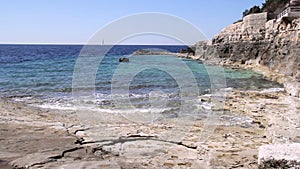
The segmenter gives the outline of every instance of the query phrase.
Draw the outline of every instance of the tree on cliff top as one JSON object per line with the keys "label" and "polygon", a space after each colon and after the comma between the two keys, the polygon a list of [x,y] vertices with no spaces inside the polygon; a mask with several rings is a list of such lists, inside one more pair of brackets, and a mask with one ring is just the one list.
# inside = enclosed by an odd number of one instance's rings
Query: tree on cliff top
{"label": "tree on cliff top", "polygon": [[251,10],[246,9],[243,13],[243,17],[244,17],[250,14],[259,13],[261,12],[261,10],[259,6],[253,6],[253,7],[249,9]]}

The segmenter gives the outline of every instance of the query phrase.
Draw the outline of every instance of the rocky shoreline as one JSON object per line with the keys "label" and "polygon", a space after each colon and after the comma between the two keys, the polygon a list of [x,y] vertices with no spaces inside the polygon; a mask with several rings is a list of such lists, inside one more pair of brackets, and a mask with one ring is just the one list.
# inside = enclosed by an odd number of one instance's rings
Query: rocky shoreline
{"label": "rocky shoreline", "polygon": [[[81,124],[77,112],[42,109],[5,99],[1,99],[0,106],[1,140],[0,158],[2,162],[0,168],[9,168],[8,166],[15,168],[72,168],[76,167],[115,168],[232,168],[258,168],[259,147],[263,145],[276,144],[299,143],[300,139],[299,127],[299,115],[300,109],[299,98],[289,96],[281,90],[246,91],[230,90],[226,98],[226,104],[213,133],[205,140],[200,139],[205,123],[201,118],[192,120],[181,118],[176,122],[172,120],[147,124],[135,123],[117,114],[108,113],[104,115],[99,128],[90,128]],[[210,95],[199,96],[202,102],[210,102]],[[180,131],[184,132],[183,137],[175,137]],[[94,134],[101,135],[101,137],[93,137]]]}
{"label": "rocky shoreline", "polygon": [[[229,89],[226,98],[225,106],[216,127],[207,139],[201,141],[201,135],[205,127],[205,122],[202,118],[190,120],[185,118],[147,124],[135,123],[119,115],[108,113],[103,116],[100,127],[92,128],[81,123],[78,117],[78,113],[74,111],[66,111],[36,108],[10,99],[1,98],[0,107],[1,139],[0,168],[82,168],[86,167],[103,168],[158,168],[221,168],[257,168],[272,163],[273,157],[264,150],[269,149],[260,147],[271,145],[288,145],[295,144],[299,147],[300,137],[299,115],[300,111],[299,98],[291,96],[282,89],[274,89],[259,91],[242,91]],[[203,103],[210,102],[210,95],[198,96]],[[270,148],[282,158],[286,157],[279,155],[283,148],[277,149]],[[298,161],[292,163],[286,162],[288,166],[300,166]],[[290,154],[292,159],[297,157],[296,151]],[[184,132],[182,137],[176,137],[179,132]],[[235,64],[235,67],[242,67],[242,65]]]}
{"label": "rocky shoreline", "polygon": [[[249,22],[246,17],[244,22],[233,24],[227,28],[210,43],[202,42],[196,44],[196,56],[180,54],[178,56],[202,61],[207,63],[255,70],[270,79],[284,84],[285,89],[272,89],[260,91],[241,91],[233,89],[228,89],[224,108],[212,111],[218,112],[218,122],[210,134],[202,140],[207,124],[205,119],[198,117],[192,119],[186,118],[167,119],[153,123],[135,123],[118,114],[108,113],[101,114],[102,119],[97,118],[97,125],[90,126],[82,124],[78,117],[79,112],[37,108],[5,98],[0,98],[0,129],[1,133],[0,142],[0,168],[93,168],[109,169],[154,168],[192,168],[196,169],[207,168],[225,169],[230,168],[259,168],[270,167],[272,160],[288,160],[281,163],[290,168],[299,168],[300,164],[298,151],[290,151],[290,146],[294,150],[300,147],[300,123],[299,72],[299,64],[298,39],[292,39],[299,36],[300,20],[296,20],[282,29],[284,22],[267,29],[245,29],[242,25]],[[198,96],[203,104],[212,100],[210,95]],[[288,155],[281,153],[283,149],[288,151]],[[264,16],[249,16],[248,17],[264,17]],[[273,153],[267,153],[271,149]]]}

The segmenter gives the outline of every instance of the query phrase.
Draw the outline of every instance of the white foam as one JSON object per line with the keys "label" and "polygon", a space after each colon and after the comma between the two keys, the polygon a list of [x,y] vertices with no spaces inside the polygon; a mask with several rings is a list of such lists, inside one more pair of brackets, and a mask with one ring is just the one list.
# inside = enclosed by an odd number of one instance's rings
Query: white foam
{"label": "white foam", "polygon": [[120,109],[116,109],[100,108],[95,106],[89,105],[90,106],[80,105],[71,105],[53,104],[44,104],[40,105],[38,104],[34,104],[31,106],[48,109],[62,110],[81,111],[92,111],[106,113],[146,113],[160,113],[164,111],[171,110],[173,109],[171,108],[134,108]]}
{"label": "white foam", "polygon": [[265,89],[259,93],[276,93],[283,92],[286,90],[283,88],[268,88],[270,89]]}
{"label": "white foam", "polygon": [[201,107],[205,110],[211,110],[212,108],[212,104],[210,103],[205,102],[201,104]]}
{"label": "white foam", "polygon": [[21,102],[26,101],[32,99],[32,97],[24,97],[20,98],[14,98],[13,100],[17,102]]}

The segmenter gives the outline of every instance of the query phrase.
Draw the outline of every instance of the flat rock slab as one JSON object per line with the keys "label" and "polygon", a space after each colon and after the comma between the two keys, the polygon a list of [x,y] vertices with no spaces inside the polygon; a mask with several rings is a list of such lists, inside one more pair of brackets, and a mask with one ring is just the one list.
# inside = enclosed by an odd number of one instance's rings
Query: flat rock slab
{"label": "flat rock slab", "polygon": [[11,123],[0,123],[1,126],[0,131],[0,160],[6,161],[10,161],[10,164],[16,167],[32,166],[38,163],[43,163],[48,162],[49,158],[61,155],[66,150],[71,149],[77,146],[73,143],[76,141],[76,138],[67,134],[62,131],[57,131],[57,130],[42,126],[38,127]]}
{"label": "flat rock slab", "polygon": [[278,160],[278,161],[282,160],[286,160],[287,162],[291,162],[300,164],[300,143],[294,143],[290,144],[280,144],[264,145],[259,148],[259,164],[261,164],[265,161],[272,160]]}
{"label": "flat rock slab", "polygon": [[51,164],[47,166],[43,166],[47,168],[60,169],[98,169],[96,168],[103,169],[121,169],[121,166],[118,165],[117,162],[111,161],[73,161],[71,162],[65,162],[65,163],[60,165],[58,164]]}
{"label": "flat rock slab", "polygon": [[0,160],[0,169],[13,169],[13,167],[8,163],[10,162],[6,161]]}

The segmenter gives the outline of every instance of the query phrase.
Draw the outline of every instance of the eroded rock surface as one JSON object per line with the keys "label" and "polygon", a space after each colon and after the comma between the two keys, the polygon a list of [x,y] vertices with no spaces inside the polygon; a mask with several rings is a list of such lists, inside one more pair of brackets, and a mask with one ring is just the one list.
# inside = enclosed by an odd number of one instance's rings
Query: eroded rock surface
{"label": "eroded rock surface", "polygon": [[[295,143],[300,141],[299,124],[299,99],[285,94],[281,89],[260,91],[229,91],[224,109],[219,115],[217,122],[213,128],[209,128],[205,116],[196,116],[192,118],[167,118],[163,120],[149,123],[138,123],[127,119],[120,115],[112,113],[103,114],[98,118],[94,118],[93,113],[88,114],[96,120],[86,124],[75,112],[50,110],[31,107],[23,104],[4,100],[0,101],[1,145],[0,158],[3,166],[19,168],[75,168],[124,168],[217,168],[258,168],[259,147],[263,145]],[[210,94],[198,97],[203,103],[210,102]],[[203,138],[204,130],[213,129],[210,134]]]}

